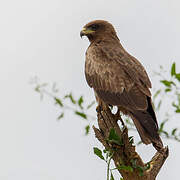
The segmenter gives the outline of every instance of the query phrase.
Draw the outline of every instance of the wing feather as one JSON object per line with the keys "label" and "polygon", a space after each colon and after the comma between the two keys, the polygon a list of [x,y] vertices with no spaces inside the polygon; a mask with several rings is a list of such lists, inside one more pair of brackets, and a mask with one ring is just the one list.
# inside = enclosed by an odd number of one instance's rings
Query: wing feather
{"label": "wing feather", "polygon": [[[85,71],[86,79],[90,87],[94,88],[100,98],[105,102],[109,104],[120,106],[125,106],[129,109],[133,108],[137,110],[142,110],[147,109],[147,95],[151,96],[149,89],[151,86],[149,79],[143,68],[141,64],[137,64],[137,62],[132,59],[129,55],[122,52],[122,51],[118,53],[118,50],[113,51],[109,48],[104,46],[103,44],[99,45],[96,44],[96,46],[90,46],[87,51],[86,56]],[[139,73],[137,65],[142,67]],[[112,53],[115,52],[115,54]]]}

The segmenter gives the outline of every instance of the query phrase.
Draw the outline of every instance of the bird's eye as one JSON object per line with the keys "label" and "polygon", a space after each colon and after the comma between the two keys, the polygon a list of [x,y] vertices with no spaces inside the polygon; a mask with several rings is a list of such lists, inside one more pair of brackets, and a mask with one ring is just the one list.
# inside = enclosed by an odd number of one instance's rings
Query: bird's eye
{"label": "bird's eye", "polygon": [[89,27],[93,30],[97,30],[99,27],[99,25],[95,24],[94,24]]}

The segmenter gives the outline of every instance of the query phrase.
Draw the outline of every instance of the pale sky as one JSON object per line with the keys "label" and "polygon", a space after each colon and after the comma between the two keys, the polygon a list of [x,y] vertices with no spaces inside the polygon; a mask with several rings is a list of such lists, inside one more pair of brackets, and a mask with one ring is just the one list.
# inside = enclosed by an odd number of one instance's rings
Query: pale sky
{"label": "pale sky", "polygon": [[[0,114],[1,118],[0,123],[0,179],[5,180],[82,180],[104,180],[106,176],[106,165],[93,154],[93,146],[97,146],[101,147],[100,143],[96,140],[93,133],[88,137],[83,136],[84,130],[85,122],[75,117],[71,113],[59,122],[55,121],[58,115],[58,110],[48,98],[41,102],[38,95],[34,92],[33,88],[29,83],[29,79],[34,76],[38,76],[43,82],[58,82],[60,89],[67,92],[72,91],[77,95],[85,95],[87,100],[91,101],[95,98],[92,91],[87,85],[84,76],[84,61],[85,51],[89,43],[87,39],[80,40],[79,33],[81,29],[87,22],[97,19],[102,19],[110,21],[115,27],[118,35],[126,50],[140,60],[147,70],[153,83],[152,71],[158,70],[158,66],[163,64],[168,69],[170,64],[175,60],[179,66],[180,55],[179,51],[180,43],[180,0],[148,0],[115,0],[108,1],[102,0],[33,0],[29,1],[25,0],[1,0],[0,5],[0,57],[1,61],[0,70],[0,82],[1,86],[0,103],[1,107]],[[168,141],[164,140],[170,149],[170,155],[158,176],[157,180],[179,180],[178,174],[180,154],[179,155],[180,144],[173,141]],[[138,152],[147,160],[155,152],[151,146],[142,146],[138,147]],[[179,126],[179,124],[172,121],[170,127]]]}

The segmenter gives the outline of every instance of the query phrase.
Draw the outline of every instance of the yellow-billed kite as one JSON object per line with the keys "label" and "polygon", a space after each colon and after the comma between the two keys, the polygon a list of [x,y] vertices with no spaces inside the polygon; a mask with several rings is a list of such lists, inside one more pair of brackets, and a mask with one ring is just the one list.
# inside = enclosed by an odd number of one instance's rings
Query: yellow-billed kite
{"label": "yellow-billed kite", "polygon": [[151,97],[151,93],[149,89],[151,87],[151,83],[145,70],[139,61],[128,53],[122,46],[114,28],[109,22],[101,20],[97,20],[89,23],[85,25],[80,33],[81,37],[83,36],[87,36],[90,42],[90,46],[88,48],[86,52],[85,73],[86,79],[89,86],[94,89],[99,108],[106,108],[110,105],[117,106],[119,111],[130,116],[133,120],[136,127],[144,144],[148,144],[152,143],[155,148],[159,151],[164,147],[158,133],[158,125],[155,113],[152,106]]}

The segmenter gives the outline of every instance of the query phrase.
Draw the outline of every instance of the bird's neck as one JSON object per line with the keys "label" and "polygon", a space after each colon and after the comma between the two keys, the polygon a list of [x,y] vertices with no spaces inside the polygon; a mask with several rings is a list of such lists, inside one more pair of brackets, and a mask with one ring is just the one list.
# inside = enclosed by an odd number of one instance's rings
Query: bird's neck
{"label": "bird's neck", "polygon": [[88,36],[88,38],[91,43],[103,41],[110,41],[108,40],[119,42],[119,38],[117,37],[116,33],[106,33],[106,34],[95,36],[91,36],[93,35]]}

